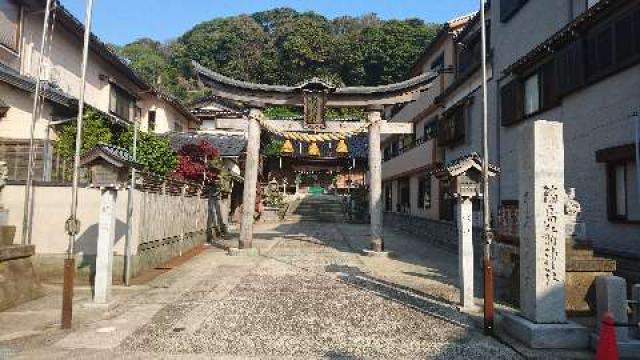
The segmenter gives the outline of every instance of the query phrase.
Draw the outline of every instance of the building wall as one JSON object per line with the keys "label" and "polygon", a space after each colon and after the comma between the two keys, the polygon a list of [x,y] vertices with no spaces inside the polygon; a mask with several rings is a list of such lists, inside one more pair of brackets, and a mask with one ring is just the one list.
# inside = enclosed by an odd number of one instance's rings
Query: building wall
{"label": "building wall", "polygon": [[162,100],[156,97],[147,97],[138,103],[142,110],[141,130],[145,132],[149,132],[149,111],[156,111],[156,121],[154,133],[161,134],[174,131],[186,131],[189,129],[194,127],[194,125],[189,123],[189,120],[172,107],[170,107]]}
{"label": "building wall", "polygon": [[[640,256],[640,225],[611,223],[607,218],[607,194],[605,165],[596,162],[595,151],[634,142],[634,123],[628,116],[638,109],[640,94],[638,83],[640,76],[640,66],[637,65],[580,90],[564,98],[561,105],[524,121],[546,120],[561,121],[564,125],[565,157],[565,179],[567,188],[576,188],[577,196],[582,205],[584,220],[587,226],[587,235],[594,243],[596,247],[615,252]],[[585,10],[573,1],[542,0],[528,2],[506,25],[495,21],[492,30],[496,73],[501,74],[504,69],[563,27],[578,13]],[[500,130],[492,140],[492,148],[500,152],[499,165],[502,170],[499,180],[500,187],[497,200],[518,200],[518,180],[517,172],[520,140],[519,133],[522,124],[503,128],[499,123],[499,117],[492,117],[491,128]],[[494,79],[491,83],[490,112],[500,114],[500,100],[496,94],[510,78]],[[492,2],[492,17],[499,19],[499,1]]]}
{"label": "building wall", "polygon": [[[65,93],[78,99],[80,93],[82,50],[82,38],[65,28],[60,22],[56,22],[51,33],[51,42],[45,47],[44,72],[44,79],[54,83]],[[111,83],[114,83],[134,95],[140,94],[142,89],[129,78],[95,52],[91,50],[88,59],[85,98],[86,103],[105,113],[109,113]],[[40,9],[24,9],[20,56],[3,51],[0,57],[1,62],[12,67],[27,77],[37,78],[44,17],[44,12]],[[24,118],[31,119],[32,99],[28,92],[16,91],[4,101],[12,108],[4,119],[0,119],[0,138],[20,138],[24,139],[29,137],[29,126],[25,125]],[[146,95],[136,105],[157,108],[159,132],[174,130],[176,123],[181,124],[185,130],[195,126],[171,105],[158,97]],[[43,111],[42,118],[37,123],[35,137],[42,140],[46,137],[46,124],[50,117],[50,111]],[[143,128],[146,123],[146,112],[143,107]],[[8,86],[2,82],[2,90]]]}

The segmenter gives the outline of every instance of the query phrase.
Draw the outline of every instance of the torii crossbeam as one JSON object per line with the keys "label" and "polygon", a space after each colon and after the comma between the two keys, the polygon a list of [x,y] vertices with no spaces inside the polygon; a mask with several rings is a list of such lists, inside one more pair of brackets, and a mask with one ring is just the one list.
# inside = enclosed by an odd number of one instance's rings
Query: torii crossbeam
{"label": "torii crossbeam", "polygon": [[[254,213],[258,175],[261,127],[269,124],[283,128],[288,132],[321,132],[350,131],[363,128],[369,135],[370,206],[371,222],[371,246],[369,250],[375,253],[384,252],[382,190],[382,156],[380,146],[381,134],[410,134],[414,132],[412,124],[400,123],[389,123],[382,120],[383,107],[416,101],[424,91],[428,90],[438,73],[429,72],[399,83],[373,87],[334,87],[317,78],[297,86],[265,85],[236,80],[214,72],[194,62],[194,69],[201,83],[212,91],[212,95],[244,104],[251,109],[248,116],[249,126],[243,202],[239,249],[252,249]],[[261,109],[271,105],[285,105],[305,108],[305,122],[292,122],[271,121],[264,118]],[[325,121],[325,111],[327,107],[365,108],[368,118],[363,122],[351,122]]]}

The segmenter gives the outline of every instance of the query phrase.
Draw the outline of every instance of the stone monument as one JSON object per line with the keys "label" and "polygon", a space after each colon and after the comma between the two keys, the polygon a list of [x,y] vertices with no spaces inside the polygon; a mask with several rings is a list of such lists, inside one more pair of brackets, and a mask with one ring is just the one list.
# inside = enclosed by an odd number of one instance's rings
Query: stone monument
{"label": "stone monument", "polygon": [[520,265],[520,310],[518,314],[504,313],[502,323],[504,330],[529,346],[535,348],[587,348],[589,341],[589,332],[587,328],[567,321],[565,309],[566,294],[565,281],[566,258],[565,237],[566,228],[565,211],[565,198],[563,124],[558,122],[541,120],[523,123],[521,130],[519,167]]}

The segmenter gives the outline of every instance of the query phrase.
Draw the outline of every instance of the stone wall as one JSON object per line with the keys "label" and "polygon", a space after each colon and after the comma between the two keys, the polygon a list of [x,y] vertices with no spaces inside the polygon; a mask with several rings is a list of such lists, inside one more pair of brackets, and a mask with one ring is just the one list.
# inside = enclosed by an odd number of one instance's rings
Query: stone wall
{"label": "stone wall", "polygon": [[[385,227],[398,231],[405,232],[415,236],[422,241],[428,242],[442,247],[448,250],[458,252],[458,240],[457,227],[455,223],[444,221],[427,219],[415,216],[387,212],[384,215],[384,223]],[[475,258],[477,263],[481,252],[482,247],[481,232],[482,230],[478,228],[473,228],[473,237],[474,247],[476,255]]]}
{"label": "stone wall", "polygon": [[34,246],[4,246],[0,245],[0,312],[39,297],[43,295],[39,280],[35,272],[31,260],[34,250]]}

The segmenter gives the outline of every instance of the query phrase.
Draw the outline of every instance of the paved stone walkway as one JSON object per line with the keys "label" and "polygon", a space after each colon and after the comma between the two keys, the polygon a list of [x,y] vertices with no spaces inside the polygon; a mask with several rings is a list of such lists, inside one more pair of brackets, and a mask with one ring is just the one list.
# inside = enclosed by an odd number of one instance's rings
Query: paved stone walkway
{"label": "paved stone walkway", "polygon": [[[455,256],[397,233],[386,233],[388,248],[397,252],[396,259],[361,257],[359,250],[367,246],[367,226],[340,224],[302,222],[293,224],[259,225],[256,229],[256,243],[262,254],[258,257],[229,257],[222,250],[211,248],[179,268],[160,276],[147,285],[117,290],[113,306],[107,310],[82,307],[82,291],[77,303],[79,318],[72,332],[57,330],[56,320],[51,319],[38,331],[11,336],[6,314],[0,314],[0,360],[5,353],[16,359],[110,359],[115,358],[158,359],[163,358],[284,359],[517,359],[521,356],[495,340],[482,336],[477,317],[460,313],[455,306],[457,291],[454,286],[456,271]],[[35,304],[28,304],[15,310],[13,322],[26,314]]]}

